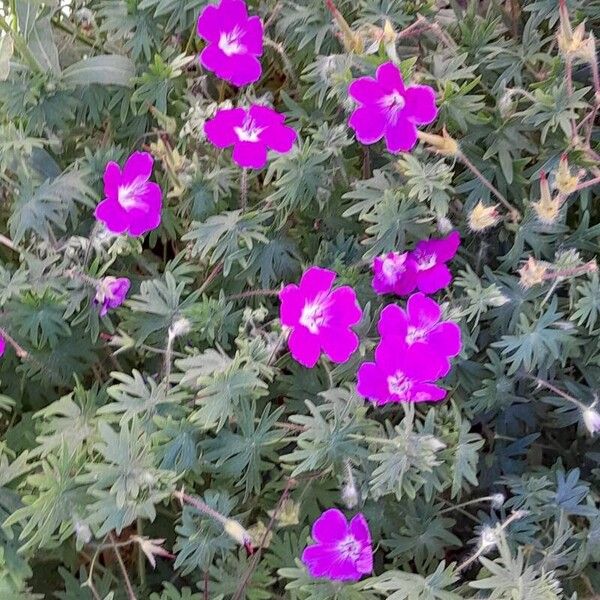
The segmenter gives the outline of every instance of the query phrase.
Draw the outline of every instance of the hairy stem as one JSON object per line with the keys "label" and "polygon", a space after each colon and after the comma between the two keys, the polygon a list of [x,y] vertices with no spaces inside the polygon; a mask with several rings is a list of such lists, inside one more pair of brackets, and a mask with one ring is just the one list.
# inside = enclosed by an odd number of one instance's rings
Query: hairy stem
{"label": "hairy stem", "polygon": [[112,533],[110,533],[109,538],[112,547],[118,562],[125,584],[129,600],[137,600],[137,599],[127,572],[127,570],[115,541],[114,537]]}

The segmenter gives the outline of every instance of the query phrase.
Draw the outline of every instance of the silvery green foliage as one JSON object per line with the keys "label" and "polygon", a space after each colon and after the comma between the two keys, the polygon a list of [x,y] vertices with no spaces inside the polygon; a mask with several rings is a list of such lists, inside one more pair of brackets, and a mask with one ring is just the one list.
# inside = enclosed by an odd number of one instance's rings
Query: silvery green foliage
{"label": "silvery green foliage", "polygon": [[[552,199],[565,187],[560,159],[565,152],[574,186],[600,175],[600,141],[594,95],[593,52],[565,55],[557,0],[336,0],[335,5],[353,34],[350,40],[324,0],[249,0],[249,6],[267,25],[262,81],[242,91],[227,87],[200,70],[194,22],[209,0],[7,0],[0,8],[0,331],[10,342],[0,361],[0,599],[119,600],[129,596],[112,544],[115,540],[135,597],[156,600],[235,599],[549,600],[591,598],[600,587],[600,502],[597,394],[600,387],[600,287],[594,261],[600,237],[598,185],[566,192],[559,206],[541,206],[540,174],[548,173]],[[376,256],[452,229],[461,231],[462,247],[453,265],[454,285],[437,296],[447,317],[461,323],[464,347],[448,380],[449,399],[438,405],[372,407],[355,393],[356,370],[377,342],[376,321],[384,300],[371,292],[369,262]],[[278,316],[277,291],[313,263],[331,268],[356,289],[364,314],[359,352],[346,364],[305,369],[290,359]],[[441,116],[427,132],[448,135],[459,143],[460,153],[437,154],[424,142],[410,154],[391,157],[381,145],[360,146],[348,128],[348,83],[388,59],[398,62],[407,78],[435,87]],[[165,200],[161,227],[142,240],[111,236],[94,229],[93,208],[102,197],[102,174],[108,160],[123,161],[135,148],[151,151]],[[248,203],[242,201],[242,176],[226,152],[208,145],[202,127],[217,109],[250,102],[274,105],[301,134],[291,154],[271,157],[265,171],[248,173]],[[366,514],[376,549],[374,575],[348,585],[310,579],[299,560],[316,516],[331,506]],[[125,305],[102,320],[90,303],[95,291],[72,272],[130,277],[133,286]],[[250,557],[218,520],[177,498],[196,497],[266,542],[263,551]],[[573,29],[582,22],[587,33],[600,29],[600,4],[595,0],[565,0]],[[159,557],[153,571],[133,535],[163,542],[174,558]],[[497,210],[486,225],[477,211],[478,203]],[[498,194],[521,213],[514,220]]]}

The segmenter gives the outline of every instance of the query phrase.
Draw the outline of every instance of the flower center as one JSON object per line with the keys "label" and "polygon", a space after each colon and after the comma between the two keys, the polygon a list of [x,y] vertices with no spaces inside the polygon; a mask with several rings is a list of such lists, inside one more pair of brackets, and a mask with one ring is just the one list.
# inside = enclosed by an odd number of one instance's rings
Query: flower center
{"label": "flower center", "polygon": [[338,545],[338,550],[343,559],[349,559],[354,562],[355,562],[359,559],[361,551],[361,544],[351,535],[347,535]]}
{"label": "flower center", "polygon": [[241,127],[234,127],[234,131],[240,141],[245,142],[258,142],[261,134],[264,128],[258,127],[255,123],[250,117],[246,117]]}
{"label": "flower center", "polygon": [[244,45],[240,43],[240,39],[243,33],[237,26],[230,32],[222,32],[219,39],[218,46],[221,51],[228,57],[235,55],[244,53],[246,49]]}
{"label": "flower center", "polygon": [[382,97],[379,103],[386,112],[391,123],[396,123],[400,114],[405,106],[405,98],[397,91],[395,91],[390,94]]}
{"label": "flower center", "polygon": [[308,329],[313,334],[318,334],[321,327],[325,325],[328,319],[328,305],[327,298],[318,297],[311,302],[307,302],[304,306],[300,316],[299,323]]}
{"label": "flower center", "polygon": [[391,394],[398,396],[401,398],[406,398],[412,387],[412,381],[403,373],[399,371],[394,374],[395,375],[388,376],[387,381],[388,389]]}
{"label": "flower center", "polygon": [[428,332],[425,328],[418,328],[413,326],[409,326],[407,330],[406,338],[406,342],[409,346],[417,342],[423,341],[426,336]]}
{"label": "flower center", "polygon": [[382,264],[382,272],[387,281],[391,283],[395,283],[400,276],[405,272],[405,259],[402,257],[395,257],[386,257]]}
{"label": "flower center", "polygon": [[422,271],[427,270],[435,266],[437,262],[437,257],[435,253],[429,253],[422,251],[415,251],[414,256],[415,261],[417,266],[417,270]]}
{"label": "flower center", "polygon": [[127,211],[135,209],[147,210],[147,204],[139,197],[144,193],[146,185],[146,181],[137,177],[135,180],[127,185],[121,186],[118,187],[117,200],[121,207]]}

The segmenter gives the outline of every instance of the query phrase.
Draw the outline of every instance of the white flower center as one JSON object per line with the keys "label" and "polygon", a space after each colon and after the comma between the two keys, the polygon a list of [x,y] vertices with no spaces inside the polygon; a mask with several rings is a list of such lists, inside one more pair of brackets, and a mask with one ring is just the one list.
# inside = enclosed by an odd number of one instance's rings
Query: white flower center
{"label": "white flower center", "polygon": [[244,45],[240,43],[240,39],[243,33],[237,26],[230,32],[222,32],[219,39],[218,46],[221,51],[228,57],[235,55],[244,53],[246,49]]}
{"label": "white flower center", "polygon": [[299,323],[304,326],[313,334],[318,334],[320,328],[326,324],[329,318],[328,311],[328,303],[327,298],[320,295],[312,301],[305,304],[300,315]]}
{"label": "white flower center", "polygon": [[144,193],[146,186],[146,180],[139,178],[137,178],[127,185],[119,186],[118,189],[117,199],[122,208],[127,211],[133,209],[147,209],[147,204],[139,197]]}
{"label": "white flower center", "polygon": [[413,326],[409,326],[407,330],[406,338],[406,342],[409,346],[417,342],[423,341],[427,334],[428,330],[424,328],[418,328]]}
{"label": "white flower center", "polygon": [[395,283],[397,280],[406,270],[404,266],[405,261],[404,258],[394,257],[388,257],[383,260],[382,266],[382,272],[384,276],[389,283]]}
{"label": "white flower center", "polygon": [[256,142],[260,140],[260,135],[265,128],[258,127],[255,123],[250,117],[246,117],[241,127],[234,127],[234,131],[238,137],[239,141],[246,142]]}
{"label": "white flower center", "polygon": [[379,103],[388,114],[388,118],[392,123],[396,123],[400,114],[405,106],[405,99],[397,90],[392,93],[382,97]]}
{"label": "white flower center", "polygon": [[428,253],[421,251],[416,251],[414,256],[418,271],[422,271],[427,270],[431,268],[437,264],[437,257],[435,253]]}
{"label": "white flower center", "polygon": [[339,542],[337,548],[341,556],[345,559],[349,559],[355,562],[360,558],[361,548],[361,544],[351,535],[347,535],[343,540]]}
{"label": "white flower center", "polygon": [[388,376],[387,381],[388,389],[391,394],[396,395],[402,398],[406,397],[408,393],[412,387],[412,382],[404,373],[400,372],[396,372],[394,375]]}

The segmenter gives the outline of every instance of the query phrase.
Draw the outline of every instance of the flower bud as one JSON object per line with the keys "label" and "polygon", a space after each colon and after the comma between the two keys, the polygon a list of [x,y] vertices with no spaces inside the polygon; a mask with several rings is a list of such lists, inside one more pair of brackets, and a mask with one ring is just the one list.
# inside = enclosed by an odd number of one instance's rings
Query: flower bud
{"label": "flower bud", "polygon": [[444,129],[441,135],[431,134],[421,131],[418,132],[419,139],[429,145],[431,150],[435,151],[435,152],[445,156],[456,156],[460,150],[457,141],[449,136],[445,128]]}
{"label": "flower bud", "polygon": [[253,548],[252,538],[249,532],[237,521],[233,519],[226,519],[223,526],[226,533],[231,537],[239,544],[245,547],[250,553]]}
{"label": "flower bud", "polygon": [[501,217],[497,210],[498,204],[491,206],[487,206],[480,200],[471,212],[468,219],[470,229],[475,232],[480,232],[497,224]]}
{"label": "flower bud", "polygon": [[486,550],[491,549],[496,546],[497,542],[497,537],[494,527],[486,526],[482,529],[481,533],[479,545],[481,550]]}
{"label": "flower bud", "polygon": [[183,317],[181,317],[174,322],[169,329],[169,336],[174,339],[183,335],[186,335],[191,329],[191,324],[189,320]]}
{"label": "flower bud", "polygon": [[582,415],[584,423],[590,434],[593,435],[600,430],[600,414],[594,408],[590,407],[583,411]]}
{"label": "flower bud", "polygon": [[502,507],[505,501],[505,497],[503,493],[497,493],[492,495],[491,500],[492,507],[498,509]]}

